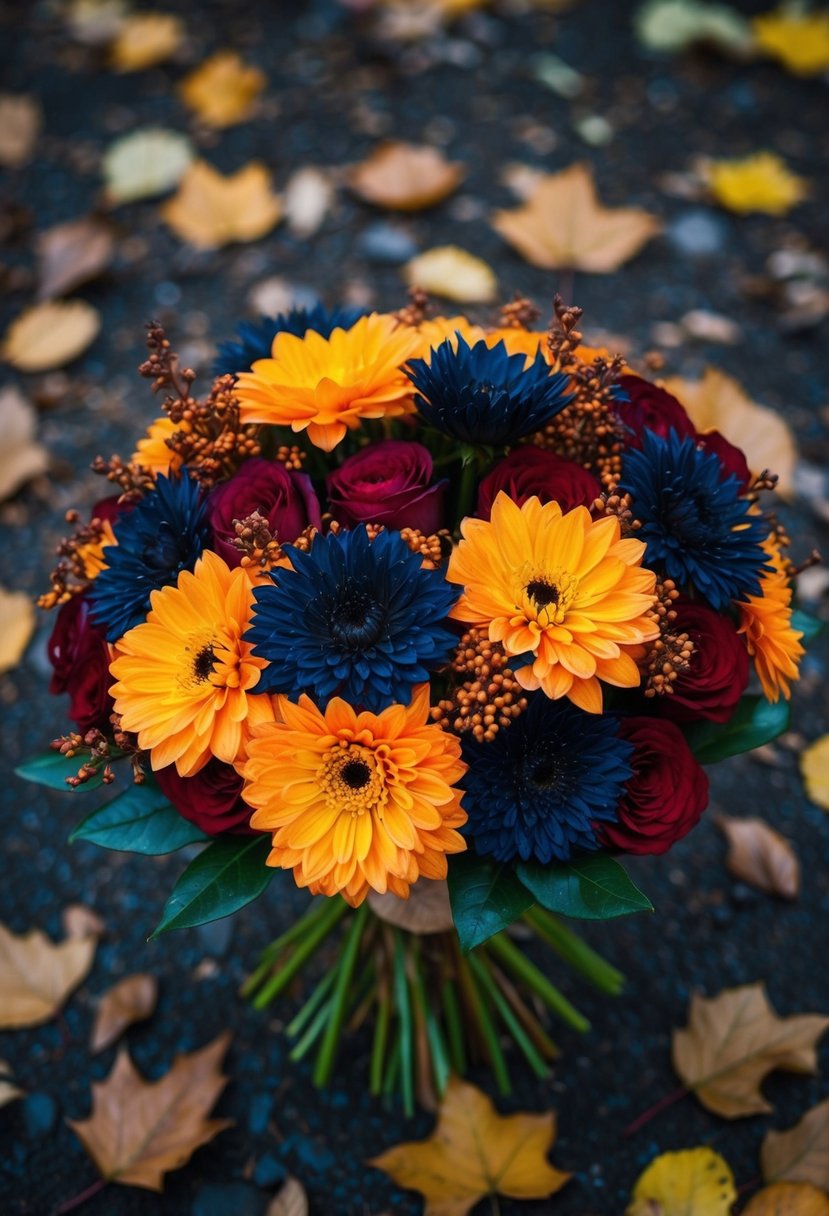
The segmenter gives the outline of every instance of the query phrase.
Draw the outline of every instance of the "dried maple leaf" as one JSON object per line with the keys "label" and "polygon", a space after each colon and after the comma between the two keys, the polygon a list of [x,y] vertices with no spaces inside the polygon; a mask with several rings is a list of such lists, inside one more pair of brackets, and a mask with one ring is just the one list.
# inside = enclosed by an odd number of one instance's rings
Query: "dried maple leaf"
{"label": "dried maple leaf", "polygon": [[33,408],[16,387],[10,386],[0,390],[0,433],[4,437],[0,454],[0,501],[5,500],[29,480],[45,472],[50,464],[47,450],[35,440],[37,417]]}
{"label": "dried maple leaf", "polygon": [[664,1153],[650,1162],[637,1181],[625,1216],[728,1216],[737,1198],[732,1172],[726,1161],[709,1147],[698,1148]]}
{"label": "dried maple leaf", "polygon": [[184,134],[159,128],[146,128],[121,137],[109,147],[103,159],[102,167],[106,190],[106,199],[110,206],[163,194],[177,186],[195,155],[192,145]]}
{"label": "dried maple leaf", "polygon": [[0,1029],[36,1026],[48,1021],[56,1015],[71,992],[79,985],[91,967],[97,944],[94,938],[70,938],[56,944],[35,928],[23,935],[15,935],[0,923]]}
{"label": "dried maple leaf", "polygon": [[31,159],[41,122],[41,114],[40,107],[36,99],[28,95],[10,95],[0,95],[0,166],[7,168],[19,168]]}
{"label": "dried maple leaf", "polygon": [[779,156],[769,152],[759,152],[737,160],[710,161],[705,168],[705,175],[713,197],[725,208],[739,214],[756,212],[779,216],[784,215],[795,205],[808,196],[808,182],[789,171]]}
{"label": "dried maple leaf", "polygon": [[606,208],[597,199],[592,171],[580,162],[558,173],[541,177],[524,205],[514,209],[497,211],[493,218],[493,227],[532,264],[545,269],[566,269],[600,273],[613,272],[635,255],[646,242],[661,229],[660,220],[640,208]]}
{"label": "dried maple leaf", "polygon": [[100,315],[91,305],[81,300],[65,301],[45,301],[26,310],[10,324],[2,343],[2,357],[19,370],[26,372],[40,372],[64,366],[82,354],[96,337],[101,325]]}
{"label": "dried maple leaf", "polygon": [[308,1216],[309,1206],[306,1192],[301,1183],[293,1177],[288,1177],[278,1193],[270,1202],[264,1216]]}
{"label": "dried maple leaf", "polygon": [[421,878],[411,887],[409,898],[404,901],[390,892],[382,894],[372,890],[368,896],[368,902],[373,912],[381,919],[400,928],[419,935],[447,932],[454,926],[446,881]]}
{"label": "dried maple leaf", "polygon": [[38,298],[42,300],[58,296],[100,274],[112,261],[115,246],[111,229],[105,221],[93,216],[87,216],[51,228],[39,234],[35,241],[39,265]]}
{"label": "dried maple leaf", "polygon": [[154,976],[146,973],[138,973],[124,978],[103,994],[97,1010],[90,1042],[90,1049],[93,1054],[102,1051],[116,1041],[127,1027],[135,1022],[149,1018],[156,1008],[158,985]]}
{"label": "dried maple leaf", "polygon": [[15,668],[20,660],[35,628],[35,615],[34,606],[30,596],[23,592],[9,591],[0,586],[0,616],[3,626],[0,636],[0,673]]}
{"label": "dried maple leaf", "polygon": [[761,819],[752,817],[741,819],[721,815],[716,818],[716,823],[728,840],[729,848],[726,864],[735,877],[768,893],[791,899],[798,897],[800,886],[800,868],[799,861],[790,843]]}
{"label": "dried maple leaf", "polygon": [[404,280],[412,287],[418,287],[430,294],[465,303],[486,303],[495,300],[497,292],[497,279],[491,268],[481,259],[455,246],[441,246],[427,251],[410,260],[403,269]]}
{"label": "dried maple leaf", "polygon": [[777,59],[792,73],[803,76],[817,75],[829,69],[829,11],[810,12],[788,5],[778,11],[757,16],[751,22],[757,45]]}
{"label": "dried maple leaf", "polygon": [[829,735],[824,735],[808,746],[801,755],[800,760],[801,771],[809,798],[814,803],[824,809],[829,810]]}
{"label": "dried maple leaf", "polygon": [[560,1190],[572,1175],[552,1168],[546,1159],[556,1135],[555,1115],[519,1113],[504,1117],[497,1114],[489,1098],[475,1087],[452,1076],[440,1107],[437,1126],[430,1139],[398,1145],[368,1163],[388,1173],[400,1186],[420,1191],[426,1199],[425,1216],[465,1216],[480,1199],[498,1194],[515,1199],[544,1198]]}
{"label": "dried maple leaf", "polygon": [[179,17],[165,13],[148,12],[131,14],[120,23],[117,34],[111,48],[111,61],[114,68],[122,73],[141,70],[165,61],[173,55],[180,45],[184,36],[184,23]]}
{"label": "dried maple leaf", "polygon": [[378,146],[367,159],[349,170],[346,179],[350,188],[365,200],[378,206],[394,210],[413,211],[427,208],[441,201],[455,191],[465,176],[467,170],[461,163],[447,161],[436,148],[400,142],[387,142]]}
{"label": "dried maple leaf", "polygon": [[213,1139],[217,1133],[232,1124],[232,1120],[206,1118],[228,1081],[221,1071],[221,1064],[231,1037],[226,1031],[201,1050],[177,1055],[169,1072],[154,1082],[147,1082],[135,1068],[126,1049],[122,1048],[107,1079],[92,1085],[93,1102],[92,1115],[86,1121],[68,1121],[106,1181],[162,1191],[164,1174],[185,1164],[197,1148]]}
{"label": "dried maple leaf", "polygon": [[264,165],[253,161],[234,174],[225,177],[206,162],[196,161],[186,170],[176,194],[161,209],[162,217],[178,236],[198,248],[208,249],[217,248],[234,241],[246,242],[258,239],[271,230],[280,218],[281,210],[278,198],[272,191],[270,175]]}
{"label": "dried maple leaf", "polygon": [[767,1074],[776,1069],[812,1074],[817,1071],[816,1043],[829,1025],[829,1018],[810,1014],[779,1018],[770,1006],[763,985],[756,983],[722,991],[711,999],[695,994],[691,999],[688,1028],[674,1031],[672,1046],[674,1067],[687,1089],[691,1090],[707,1109],[725,1118],[734,1118],[771,1111],[772,1107],[760,1092],[760,1085]]}
{"label": "dried maple leaf", "polygon": [[761,1164],[764,1181],[804,1182],[829,1189],[829,1099],[816,1106],[806,1113],[795,1126],[785,1132],[769,1131],[764,1138],[761,1148]]}
{"label": "dried maple leaf", "polygon": [[782,1182],[766,1187],[754,1196],[742,1212],[742,1216],[829,1216],[829,1196],[823,1191],[806,1183],[792,1183]]}
{"label": "dried maple leaf", "polygon": [[184,79],[179,88],[182,100],[202,121],[216,128],[231,126],[246,120],[252,115],[256,100],[267,84],[266,77],[260,69],[246,64],[235,51],[217,51]]}

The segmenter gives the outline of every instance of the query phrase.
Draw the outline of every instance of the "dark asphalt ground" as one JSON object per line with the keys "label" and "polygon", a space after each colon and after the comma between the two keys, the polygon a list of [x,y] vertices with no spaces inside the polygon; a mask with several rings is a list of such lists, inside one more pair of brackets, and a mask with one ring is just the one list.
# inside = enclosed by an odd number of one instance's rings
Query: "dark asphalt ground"
{"label": "dark asphalt ground", "polygon": [[[693,343],[667,353],[669,371],[694,376],[710,361],[741,379],[751,394],[786,415],[810,464],[825,465],[827,453],[826,323],[805,332],[784,333],[770,304],[743,289],[792,233],[825,248],[828,130],[825,83],[792,78],[769,62],[740,66],[711,55],[659,60],[636,47],[627,3],[585,0],[565,14],[476,15],[455,28],[450,39],[403,53],[376,45],[369,32],[329,4],[169,2],[188,22],[188,64],[220,46],[233,46],[266,70],[270,82],[263,116],[200,141],[202,153],[225,172],[261,158],[282,187],[291,171],[308,164],[339,165],[361,158],[380,135],[440,142],[470,169],[460,196],[396,226],[420,249],[453,241],[489,261],[507,297],[520,289],[547,307],[557,276],[527,266],[488,227],[487,213],[512,201],[498,174],[507,162],[522,161],[552,171],[580,158],[592,163],[605,202],[643,204],[663,217],[668,231],[616,275],[576,277],[572,296],[586,311],[586,328],[628,336],[633,354],[653,346],[653,326],[700,308],[728,314],[741,326],[736,346]],[[112,1067],[113,1049],[91,1060],[87,1047],[95,1001],[118,977],[142,969],[158,975],[162,994],[155,1017],[126,1036],[135,1062],[150,1077],[166,1071],[175,1052],[199,1047],[228,1026],[235,1034],[227,1065],[232,1080],[216,1111],[237,1123],[168,1180],[164,1195],[111,1186],[80,1210],[100,1216],[262,1211],[267,1190],[220,1188],[285,1168],[305,1182],[314,1216],[410,1216],[422,1203],[362,1163],[391,1144],[428,1133],[431,1116],[409,1120],[369,1099],[365,1089],[367,1038],[350,1043],[331,1091],[316,1093],[306,1068],[289,1065],[279,1027],[298,1003],[298,991],[271,1018],[252,1012],[236,992],[259,949],[286,924],[303,899],[282,882],[232,921],[146,943],[182,859],[146,860],[67,843],[67,834],[97,795],[52,795],[9,776],[2,781],[3,849],[0,919],[18,932],[35,925],[59,937],[61,909],[79,900],[93,907],[108,926],[90,976],[66,1007],[67,1044],[55,1025],[0,1035],[0,1054],[33,1099],[0,1109],[0,1212],[42,1216],[96,1179],[94,1167],[63,1120],[88,1114],[90,1083]],[[560,1131],[552,1160],[576,1176],[556,1201],[500,1205],[504,1215],[619,1216],[641,1168],[659,1151],[708,1143],[726,1156],[740,1184],[756,1177],[758,1146],[767,1127],[786,1128],[829,1092],[829,1041],[822,1046],[820,1077],[775,1076],[765,1085],[776,1113],[728,1124],[686,1098],[627,1143],[619,1135],[629,1120],[676,1085],[669,1061],[670,1028],[683,1024],[689,994],[764,979],[778,1012],[829,1011],[829,818],[805,799],[792,747],[723,764],[713,775],[713,804],[735,815],[760,814],[795,843],[804,869],[802,897],[788,905],[735,885],[724,865],[725,847],[711,816],[669,856],[632,867],[657,912],[586,930],[586,936],[630,977],[625,995],[613,1002],[555,974],[594,1023],[584,1040],[559,1028],[564,1053],[552,1082],[534,1082],[515,1060],[516,1093],[501,1109],[558,1110]],[[314,239],[296,240],[282,226],[263,241],[206,255],[189,250],[159,224],[154,201],[118,208],[119,256],[112,271],[78,293],[100,309],[105,324],[93,347],[63,373],[10,379],[43,403],[40,432],[54,459],[53,471],[3,507],[2,584],[35,593],[42,589],[66,508],[100,497],[101,482],[85,470],[96,453],[128,452],[154,410],[145,386],[135,375],[145,318],[161,314],[190,362],[208,372],[211,346],[250,313],[249,290],[270,276],[332,302],[345,291],[390,309],[403,297],[397,266],[371,261],[364,240],[385,216],[344,196]],[[99,197],[99,156],[114,137],[136,125],[192,126],[173,89],[184,68],[175,64],[120,78],[66,38],[56,3],[0,4],[4,90],[36,93],[46,115],[38,157],[5,180],[2,197],[28,207],[35,231],[86,214]],[[684,170],[694,155],[736,156],[767,146],[813,182],[812,198],[785,219],[741,218],[660,192],[659,174]],[[63,730],[62,705],[45,693],[45,620],[19,669],[0,678],[6,770]],[[825,639],[812,648],[794,710],[793,732],[808,741],[828,731]],[[550,49],[588,77],[585,99],[568,103],[532,79],[531,56]],[[808,501],[785,511],[801,554],[826,538]],[[607,147],[590,148],[574,132],[573,119],[585,111],[605,114],[615,133]],[[30,233],[4,246],[0,260],[9,267],[32,266]],[[681,235],[700,214],[715,249],[694,255]],[[31,301],[23,290],[2,303],[6,321]]]}

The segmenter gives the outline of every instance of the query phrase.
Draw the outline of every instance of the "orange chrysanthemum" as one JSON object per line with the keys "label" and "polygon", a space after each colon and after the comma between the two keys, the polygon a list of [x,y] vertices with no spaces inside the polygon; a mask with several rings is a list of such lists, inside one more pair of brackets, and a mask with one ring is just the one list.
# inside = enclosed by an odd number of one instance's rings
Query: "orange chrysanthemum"
{"label": "orange chrysanthemum", "polygon": [[507,655],[533,653],[533,662],[516,670],[516,680],[526,689],[541,688],[552,700],[566,696],[583,709],[599,714],[603,708],[600,680],[624,688],[640,684],[640,673],[632,651],[659,632],[647,614],[654,603],[655,574],[640,567],[646,545],[634,539],[621,539],[619,519],[611,516],[594,521],[584,506],[563,514],[557,502],[542,505],[536,496],[519,507],[502,491],[496,498],[489,522],[468,518],[460,525],[463,538],[449,561],[447,580],[464,585],[464,592],[449,615],[488,630],[490,640],[502,643]]}
{"label": "orange chrysanthemum", "polygon": [[274,719],[272,701],[267,695],[252,695],[266,661],[253,656],[242,636],[249,623],[253,600],[251,584],[243,569],[230,569],[218,555],[206,550],[192,572],[182,571],[176,584],[153,592],[147,621],[129,630],[119,642],[110,669],[117,682],[110,690],[124,730],[137,732],[139,747],[149,751],[153,770],[175,763],[181,777],[198,773],[213,756],[231,765],[242,761],[247,740],[255,726]]}
{"label": "orange chrysanthemum", "polygon": [[146,434],[138,443],[132,457],[133,462],[142,466],[154,474],[168,475],[176,472],[182,467],[182,457],[167,445],[166,440],[179,431],[186,433],[191,429],[185,419],[175,424],[166,414],[151,423]]}
{"label": "orange chrysanthemum", "polygon": [[242,422],[291,426],[295,432],[306,430],[313,445],[330,452],[350,430],[358,429],[362,419],[393,417],[413,412],[412,385],[400,367],[419,350],[422,341],[414,328],[399,324],[393,316],[375,313],[361,318],[349,329],[335,328],[328,339],[311,330],[301,338],[286,332],[277,333],[272,346],[272,358],[257,360],[250,371],[239,375],[236,386]]}
{"label": "orange chrysanthemum", "polygon": [[256,809],[250,826],[273,832],[273,846],[267,864],[293,870],[297,885],[330,896],[340,892],[353,907],[363,902],[370,888],[408,898],[409,888],[420,876],[437,879],[447,876],[446,854],[462,852],[466,846],[458,830],[468,818],[460,805],[461,791],[453,787],[465,772],[458,739],[429,721],[429,686],[421,684],[408,707],[395,703],[378,714],[356,711],[341,698],[332,698],[323,714],[305,694],[296,706],[280,695],[277,710],[278,721],[259,728],[248,745],[244,798]]}
{"label": "orange chrysanthemum", "polygon": [[799,661],[805,652],[801,643],[802,633],[792,628],[792,591],[779,547],[773,536],[769,536],[763,546],[773,571],[761,574],[761,596],[748,596],[747,601],[737,603],[741,619],[739,632],[745,635],[747,648],[754,661],[756,671],[766,698],[776,703],[781,695],[787,700],[791,697],[790,681],[798,679]]}
{"label": "orange chrysanthemum", "polygon": [[95,579],[101,571],[108,567],[103,557],[103,547],[118,545],[111,523],[108,519],[102,519],[100,523],[99,533],[95,540],[79,546],[77,550],[77,556],[82,564],[84,576],[91,581]]}

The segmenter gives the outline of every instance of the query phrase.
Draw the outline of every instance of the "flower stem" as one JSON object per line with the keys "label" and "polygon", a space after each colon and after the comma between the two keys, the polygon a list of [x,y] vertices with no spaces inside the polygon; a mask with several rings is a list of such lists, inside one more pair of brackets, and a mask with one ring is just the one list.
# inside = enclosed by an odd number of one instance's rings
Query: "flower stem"
{"label": "flower stem", "polygon": [[590,981],[596,988],[610,995],[620,995],[626,978],[556,917],[537,906],[525,913],[524,919],[538,935],[570,966]]}
{"label": "flower stem", "polygon": [[578,1032],[585,1033],[590,1029],[590,1023],[555,986],[551,984],[539,969],[527,959],[503,932],[490,939],[487,944],[486,949],[500,959],[500,961],[544,1001],[548,1008]]}
{"label": "flower stem", "polygon": [[388,993],[384,991],[378,1001],[373,1040],[370,1067],[370,1092],[373,1097],[379,1096],[382,1091],[383,1075],[383,1067],[385,1059],[390,1019],[391,1005]]}
{"label": "flower stem", "polygon": [[394,935],[393,973],[394,994],[399,1022],[399,1032],[401,1084],[404,1112],[410,1118],[414,1113],[413,1072],[413,1021],[406,973],[403,935],[395,928]]}
{"label": "flower stem", "polygon": [[686,1096],[688,1091],[684,1086],[670,1092],[645,1111],[622,1131],[623,1138],[629,1138],[637,1132],[654,1117]]}
{"label": "flower stem", "polygon": [[328,994],[336,978],[337,970],[330,970],[316,987],[309,998],[287,1026],[285,1032],[288,1038],[294,1039],[300,1035],[308,1022],[316,1013]]}
{"label": "flower stem", "polygon": [[337,976],[331,1002],[330,1015],[327,1023],[323,1040],[313,1073],[313,1082],[318,1087],[324,1087],[330,1079],[345,1016],[346,1006],[349,999],[349,987],[356,963],[361,939],[369,912],[368,904],[363,903],[355,915],[347,935],[341,961],[336,971]]}
{"label": "flower stem", "polygon": [[332,899],[324,915],[314,922],[305,938],[288,961],[280,967],[267,983],[262,987],[253,1000],[254,1008],[263,1009],[289,984],[347,911],[349,906],[342,899]]}
{"label": "flower stem", "polygon": [[474,449],[464,450],[464,460],[461,471],[456,513],[458,522],[472,513],[476,492],[478,478],[477,465]]}
{"label": "flower stem", "polygon": [[239,991],[244,998],[250,996],[269,972],[274,962],[285,948],[304,935],[316,921],[320,919],[329,911],[327,903],[324,899],[318,899],[313,902],[302,916],[286,931],[267,946],[263,952],[256,970],[247,978]]}
{"label": "flower stem", "polygon": [[444,1020],[447,1028],[449,1053],[453,1070],[460,1076],[465,1074],[467,1065],[460,1011],[453,983],[450,979],[445,979],[442,985],[441,992]]}
{"label": "flower stem", "polygon": [[511,1093],[511,1083],[505,1059],[483,995],[478,988],[469,961],[459,953],[458,958],[459,976],[465,992],[468,1006],[479,1028],[499,1092],[503,1097]]}
{"label": "flower stem", "polygon": [[419,1017],[425,1028],[430,1068],[438,1096],[442,1097],[445,1092],[451,1070],[445,1041],[439,1023],[428,1001],[422,970],[417,952],[414,952],[412,958],[411,991]]}
{"label": "flower stem", "polygon": [[318,1011],[303,1035],[289,1052],[289,1060],[296,1062],[301,1061],[315,1043],[325,1027],[331,1015],[333,1004],[333,998],[324,1003]]}
{"label": "flower stem", "polygon": [[536,1076],[543,1080],[549,1075],[550,1069],[537,1051],[494,981],[482,957],[472,954],[469,958],[469,963],[478,981],[489,996],[498,1013]]}

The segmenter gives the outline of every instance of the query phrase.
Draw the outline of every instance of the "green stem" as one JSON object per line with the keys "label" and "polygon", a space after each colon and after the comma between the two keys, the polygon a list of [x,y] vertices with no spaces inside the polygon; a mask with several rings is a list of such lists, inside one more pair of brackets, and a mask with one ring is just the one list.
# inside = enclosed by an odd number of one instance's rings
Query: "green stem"
{"label": "green stem", "polygon": [[330,970],[315,988],[309,998],[287,1026],[285,1032],[287,1037],[293,1039],[301,1034],[305,1026],[326,998],[336,978],[336,970]]}
{"label": "green stem", "polygon": [[544,975],[534,964],[533,965],[503,932],[491,938],[486,945],[486,950],[494,955],[518,978],[540,997],[551,1011],[580,1033],[586,1033],[590,1028],[590,1023]]}
{"label": "green stem", "polygon": [[543,1080],[549,1075],[549,1068],[538,1052],[494,981],[483,959],[473,953],[469,958],[469,963],[477,979],[491,1000],[513,1038],[536,1076]]}
{"label": "green stem", "polygon": [[504,1097],[511,1092],[511,1083],[505,1059],[498,1038],[496,1030],[487,1008],[483,993],[478,989],[474,976],[467,959],[459,954],[459,968],[461,981],[468,998],[468,1004],[480,1030],[499,1093]]}
{"label": "green stem", "polygon": [[329,911],[327,899],[321,897],[314,900],[304,914],[282,934],[267,946],[260,957],[260,961],[256,969],[246,980],[240,990],[242,996],[249,997],[272,968],[274,962],[282,951],[309,930],[312,925]]}
{"label": "green stem", "polygon": [[458,521],[471,514],[475,500],[478,480],[477,469],[477,460],[472,450],[464,453],[465,459],[461,472],[457,504],[457,517]]}
{"label": "green stem", "polygon": [[370,1094],[376,1098],[382,1092],[383,1072],[389,1029],[391,1009],[391,1003],[387,992],[379,999],[373,1037],[370,1067]]}
{"label": "green stem", "polygon": [[397,1078],[400,1070],[401,1062],[401,1040],[399,1034],[392,1048],[389,1058],[388,1067],[383,1085],[383,1097],[389,1097],[393,1092],[397,1083]]}
{"label": "green stem", "polygon": [[441,992],[443,1012],[448,1034],[448,1045],[450,1058],[453,1070],[460,1076],[465,1075],[467,1066],[460,1011],[453,983],[450,979],[445,979],[442,985]]}
{"label": "green stem", "polygon": [[333,997],[320,1008],[308,1028],[289,1053],[289,1059],[293,1062],[297,1062],[303,1059],[319,1037],[330,1018],[333,1004]]}
{"label": "green stem", "polygon": [[348,906],[343,899],[334,898],[329,901],[331,906],[326,910],[326,914],[314,922],[306,937],[297,948],[291,957],[258,992],[253,1001],[254,1008],[262,1010],[290,983],[348,910]]}
{"label": "green stem", "polygon": [[421,1020],[425,1028],[429,1051],[431,1070],[439,1098],[444,1095],[451,1070],[446,1045],[438,1022],[427,998],[425,984],[418,954],[414,953],[412,962],[411,991]]}
{"label": "green stem", "polygon": [[394,994],[399,1022],[400,1063],[401,1073],[401,1090],[403,1101],[404,1113],[410,1118],[414,1113],[413,1070],[413,1022],[406,971],[403,936],[399,930],[394,930],[393,976]]}
{"label": "green stem", "polygon": [[570,966],[586,978],[598,989],[610,995],[619,995],[625,983],[625,976],[593,950],[584,940],[574,933],[556,917],[537,906],[525,913],[524,919],[543,940]]}
{"label": "green stem", "polygon": [[355,915],[347,935],[341,961],[336,970],[337,976],[331,1003],[330,1015],[323,1040],[313,1073],[313,1083],[318,1087],[325,1086],[329,1082],[350,995],[349,988],[357,958],[361,938],[368,917],[369,905],[363,902]]}

